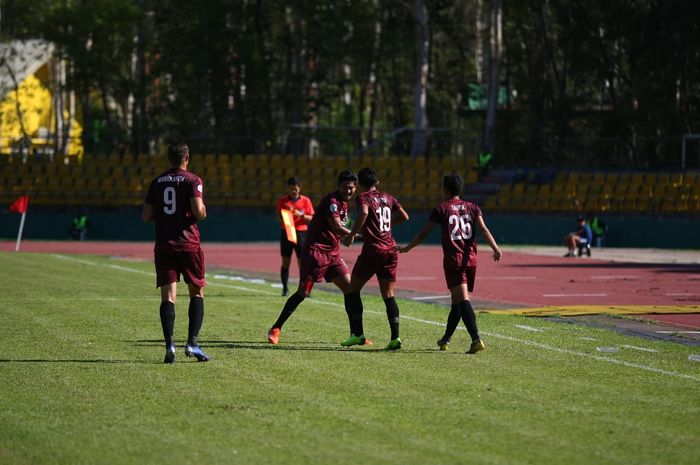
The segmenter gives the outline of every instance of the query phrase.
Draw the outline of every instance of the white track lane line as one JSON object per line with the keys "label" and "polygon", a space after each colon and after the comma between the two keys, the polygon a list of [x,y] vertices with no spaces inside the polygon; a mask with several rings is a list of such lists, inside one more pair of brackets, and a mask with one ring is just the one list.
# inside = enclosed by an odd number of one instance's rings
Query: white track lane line
{"label": "white track lane line", "polygon": [[[681,379],[685,379],[700,382],[700,377],[690,375],[661,369],[645,365],[628,362],[608,357],[585,353],[553,346],[533,341],[528,339],[518,338],[488,331],[482,331],[482,334],[491,337],[517,343],[550,351],[594,360],[660,374]],[[94,266],[98,266],[114,268],[108,264],[103,264],[57,254],[51,254],[57,258],[75,261]],[[402,319],[440,327],[444,326],[444,322],[440,322],[402,315]],[[242,286],[225,285],[214,283],[224,287],[234,288],[251,292],[257,292],[270,295],[277,295],[273,293]],[[343,308],[343,304],[338,304],[334,302],[326,302],[313,299],[308,300],[308,302],[320,305],[328,305]],[[115,269],[121,270],[125,268],[132,272],[152,275],[153,274],[140,270],[136,270],[124,267],[120,267]],[[385,312],[366,310],[367,313],[385,315]],[[462,327],[458,327],[458,330],[467,330]]]}
{"label": "white track lane line", "polygon": [[542,297],[552,298],[561,297],[605,297],[609,294],[605,293],[559,293],[555,294],[542,294]]}
{"label": "white track lane line", "polygon": [[628,276],[612,275],[608,276],[602,275],[594,275],[596,276],[591,276],[590,279],[597,280],[616,280],[635,279],[639,279],[639,276]]}

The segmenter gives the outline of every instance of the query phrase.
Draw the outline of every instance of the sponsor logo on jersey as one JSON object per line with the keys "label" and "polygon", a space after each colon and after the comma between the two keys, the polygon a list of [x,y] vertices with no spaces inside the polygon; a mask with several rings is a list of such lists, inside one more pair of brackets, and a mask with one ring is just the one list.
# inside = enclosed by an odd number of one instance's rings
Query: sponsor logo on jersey
{"label": "sponsor logo on jersey", "polygon": [[338,212],[338,206],[335,204],[331,204],[329,208],[332,213],[334,213]]}

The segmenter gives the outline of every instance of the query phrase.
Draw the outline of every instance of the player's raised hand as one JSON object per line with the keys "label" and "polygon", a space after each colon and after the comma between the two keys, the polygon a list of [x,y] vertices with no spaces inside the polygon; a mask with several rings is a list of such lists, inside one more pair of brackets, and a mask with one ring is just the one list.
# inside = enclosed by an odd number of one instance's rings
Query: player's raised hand
{"label": "player's raised hand", "polygon": [[395,251],[396,251],[399,253],[405,253],[409,251],[411,249],[407,248],[409,247],[396,245],[395,247]]}
{"label": "player's raised hand", "polygon": [[493,251],[493,257],[494,261],[499,262],[500,262],[501,259],[503,255],[500,249],[499,250],[498,248]]}

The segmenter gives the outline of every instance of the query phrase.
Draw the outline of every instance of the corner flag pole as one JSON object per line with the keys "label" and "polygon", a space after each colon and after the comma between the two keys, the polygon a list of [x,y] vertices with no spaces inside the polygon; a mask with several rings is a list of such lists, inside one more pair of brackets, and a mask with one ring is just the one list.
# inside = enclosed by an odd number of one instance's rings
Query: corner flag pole
{"label": "corner flag pole", "polygon": [[19,252],[20,248],[20,244],[23,232],[25,221],[26,215],[26,211],[23,211],[21,217],[19,229],[16,243],[15,252]]}

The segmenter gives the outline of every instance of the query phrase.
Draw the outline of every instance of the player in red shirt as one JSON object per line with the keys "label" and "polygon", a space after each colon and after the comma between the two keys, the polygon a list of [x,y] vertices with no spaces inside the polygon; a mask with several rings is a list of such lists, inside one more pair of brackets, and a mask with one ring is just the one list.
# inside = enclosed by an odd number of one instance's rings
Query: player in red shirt
{"label": "player in red shirt", "polygon": [[313,288],[314,283],[324,279],[328,282],[333,282],[345,295],[345,307],[350,321],[351,333],[357,335],[356,344],[372,344],[364,338],[361,315],[359,321],[347,298],[350,282],[350,275],[346,265],[339,255],[339,239],[351,231],[345,226],[348,220],[348,202],[354,194],[357,186],[357,177],[352,171],[342,171],[338,177],[338,189],[326,195],[319,203],[309,227],[301,258],[300,279],[297,291],[288,298],[277,320],[268,332],[268,341],[272,344],[278,344],[282,326]]}
{"label": "player in red shirt", "polygon": [[144,222],[155,222],[156,238],[154,252],[156,275],[156,284],[161,290],[160,316],[166,347],[165,363],[175,363],[175,346],[173,340],[177,286],[181,273],[188,286],[190,294],[188,339],[184,354],[189,357],[194,356],[202,363],[210,360],[197,343],[197,338],[202,324],[204,312],[203,289],[206,285],[204,255],[200,246],[200,238],[197,222],[205,219],[207,215],[203,197],[203,184],[201,178],[186,170],[190,159],[188,146],[183,143],[175,143],[168,146],[168,158],[172,167],[151,181],[143,206],[142,217]]}
{"label": "player in red shirt", "polygon": [[391,228],[393,224],[397,224],[408,220],[408,214],[394,197],[387,193],[378,190],[379,178],[376,171],[370,168],[362,168],[358,174],[359,183],[363,191],[356,198],[358,214],[350,234],[342,239],[343,245],[350,246],[361,230],[364,243],[361,252],[353,268],[348,297],[352,305],[358,309],[356,313],[362,317],[363,307],[360,292],[367,281],[376,274],[382,296],[385,303],[387,316],[391,331],[391,338],[386,350],[398,350],[401,346],[399,335],[399,309],[394,297],[394,286],[398,261],[398,254]]}
{"label": "player in red shirt", "polygon": [[281,210],[287,210],[292,211],[294,216],[294,225],[296,232],[296,244],[288,240],[283,222],[280,237],[280,249],[282,260],[281,272],[280,272],[283,289],[282,296],[288,296],[288,281],[292,252],[295,251],[299,268],[301,268],[300,260],[302,249],[309,223],[310,223],[314,214],[314,210],[313,205],[309,197],[301,195],[302,186],[298,178],[295,176],[289,178],[287,183],[289,190],[288,194],[278,200],[276,210],[281,222]]}
{"label": "player in red shirt", "polygon": [[432,210],[429,221],[407,246],[397,248],[400,253],[406,253],[422,242],[439,223],[441,227],[441,238],[443,253],[443,267],[447,286],[450,290],[452,305],[444,336],[437,342],[441,350],[447,350],[451,338],[459,322],[460,316],[464,322],[471,337],[472,343],[467,353],[473,354],[484,349],[484,344],[479,335],[474,311],[469,300],[469,292],[473,292],[477,261],[477,247],[474,228],[476,224],[493,250],[493,260],[501,261],[502,253],[484,221],[481,210],[476,204],[461,200],[459,196],[463,186],[463,179],[458,175],[453,173],[443,178],[443,195],[445,200]]}

